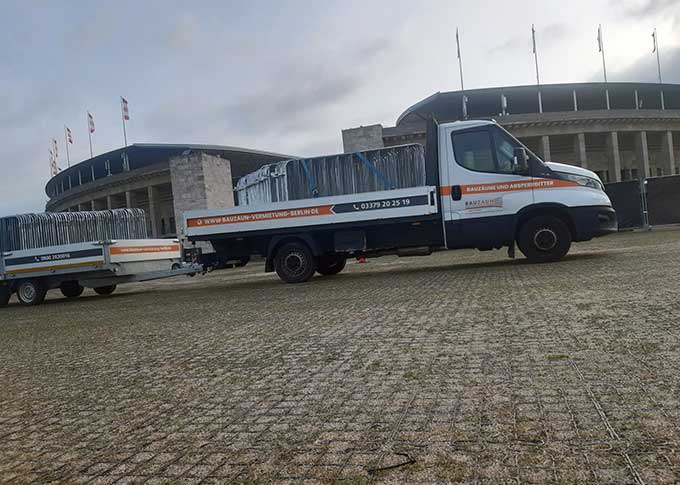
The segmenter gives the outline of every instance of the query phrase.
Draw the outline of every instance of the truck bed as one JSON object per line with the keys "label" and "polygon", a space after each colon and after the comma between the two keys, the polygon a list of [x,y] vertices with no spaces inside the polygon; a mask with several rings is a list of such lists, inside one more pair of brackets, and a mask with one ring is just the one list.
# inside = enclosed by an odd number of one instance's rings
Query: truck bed
{"label": "truck bed", "polygon": [[307,228],[320,225],[347,223],[364,223],[378,220],[415,217],[436,214],[438,210],[438,198],[435,186],[422,186],[409,188],[289,201],[265,205],[237,207],[229,209],[201,210],[190,211],[185,214],[186,235],[193,240],[207,240],[212,235],[228,235],[270,230],[274,231],[292,228]]}

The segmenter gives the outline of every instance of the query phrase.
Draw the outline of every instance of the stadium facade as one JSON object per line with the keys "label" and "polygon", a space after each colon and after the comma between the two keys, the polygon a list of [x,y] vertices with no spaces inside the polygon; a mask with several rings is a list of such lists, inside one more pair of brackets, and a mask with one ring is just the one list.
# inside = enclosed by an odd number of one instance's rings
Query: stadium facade
{"label": "stadium facade", "polygon": [[470,118],[493,118],[544,159],[583,167],[594,171],[606,182],[616,182],[647,177],[678,174],[677,159],[680,163],[680,85],[641,83],[581,83],[544,85],[539,88],[535,85],[529,86],[506,87],[437,93],[411,106],[398,119],[395,126],[387,127],[378,124],[343,130],[344,151],[366,150],[409,143],[425,143],[425,119],[432,115],[441,123]]}

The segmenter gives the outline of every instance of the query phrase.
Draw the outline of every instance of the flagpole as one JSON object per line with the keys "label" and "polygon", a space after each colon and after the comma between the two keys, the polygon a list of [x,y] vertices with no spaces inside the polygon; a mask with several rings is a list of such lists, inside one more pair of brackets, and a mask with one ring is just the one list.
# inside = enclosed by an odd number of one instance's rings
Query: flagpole
{"label": "flagpole", "polygon": [[69,149],[68,147],[69,143],[67,129],[66,125],[64,125],[65,141],[66,148],[67,158],[68,167],[70,168],[70,158]]}
{"label": "flagpole", "polygon": [[[660,51],[658,42],[658,38],[657,29],[655,28],[653,33],[654,41],[654,51],[656,52],[658,72],[659,84],[663,84],[662,79],[660,60]],[[665,103],[663,89],[660,89],[661,105],[661,109],[664,110],[665,108]]]}
{"label": "flagpole", "polygon": [[126,126],[126,122],[125,117],[126,119],[124,108],[124,100],[121,96],[120,100],[121,106],[121,111],[122,123],[124,138],[124,146],[127,147],[127,143]]}
{"label": "flagpole", "polygon": [[456,32],[457,54],[459,66],[460,79],[461,85],[461,91],[465,91],[464,86],[463,72],[460,45],[459,34],[458,29],[457,27]]}
{"label": "flagpole", "polygon": [[539,113],[543,113],[542,98],[540,84],[539,68],[537,50],[536,42],[535,27],[532,23],[532,35],[533,51],[535,59],[536,76],[538,93]]}
{"label": "flagpole", "polygon": [[607,73],[606,69],[605,52],[601,24],[600,24],[598,28],[598,38],[600,51],[602,55],[603,68],[604,76],[605,88],[606,100],[606,104],[608,111],[610,108],[610,101],[608,87]]}
{"label": "flagpole", "polygon": [[88,128],[89,146],[90,150],[91,158],[93,158],[92,137],[92,132],[90,126],[90,116],[89,111],[87,116],[88,124]]}

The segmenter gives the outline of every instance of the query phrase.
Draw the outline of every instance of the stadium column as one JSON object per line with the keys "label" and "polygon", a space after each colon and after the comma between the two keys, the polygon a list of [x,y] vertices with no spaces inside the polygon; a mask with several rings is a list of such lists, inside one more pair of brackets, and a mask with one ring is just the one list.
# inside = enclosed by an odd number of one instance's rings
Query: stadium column
{"label": "stadium column", "polygon": [[131,208],[135,208],[135,202],[134,195],[131,191],[127,191],[125,192],[126,204],[126,208],[130,209]]}
{"label": "stadium column", "polygon": [[545,135],[541,136],[540,145],[540,154],[543,160],[547,162],[551,161],[550,144],[549,136]]}
{"label": "stadium column", "polygon": [[112,197],[111,195],[107,195],[106,200],[107,205],[107,209],[110,210],[113,208]]}
{"label": "stadium column", "polygon": [[575,152],[582,168],[588,168],[587,155],[586,149],[585,134],[583,133],[577,133],[574,140],[575,144],[574,143]]}
{"label": "stadium column", "polygon": [[618,136],[618,132],[610,132],[607,136],[607,148],[609,163],[609,182],[621,182],[621,163],[619,147]]}
{"label": "stadium column", "polygon": [[91,211],[96,211],[96,201],[93,199],[90,203],[91,207]]}
{"label": "stadium column", "polygon": [[665,175],[675,175],[676,173],[674,147],[673,133],[670,131],[666,131],[662,136],[662,143],[663,161],[666,165],[663,167]]}
{"label": "stadium column", "polygon": [[157,192],[156,188],[153,186],[148,186],[147,189],[149,204],[149,215],[151,226],[152,237],[156,238],[159,237],[159,231],[157,217],[157,202],[156,198]]}
{"label": "stadium column", "polygon": [[641,131],[635,134],[635,147],[638,164],[638,173],[640,177],[646,178],[650,176],[650,166],[648,146],[647,135],[646,131]]}

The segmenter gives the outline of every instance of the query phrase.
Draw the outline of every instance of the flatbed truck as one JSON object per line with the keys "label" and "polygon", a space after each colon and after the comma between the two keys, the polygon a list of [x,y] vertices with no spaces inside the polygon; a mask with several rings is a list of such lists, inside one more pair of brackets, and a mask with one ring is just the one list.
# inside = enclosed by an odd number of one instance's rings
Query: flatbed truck
{"label": "flatbed truck", "polygon": [[573,242],[584,241],[616,232],[618,228],[616,214],[599,178],[594,172],[578,167],[543,161],[493,120],[470,120],[439,124],[432,118],[427,125],[424,186],[280,202],[266,205],[191,211],[184,214],[187,240],[210,242],[222,261],[247,261],[251,255],[261,255],[267,272],[275,271],[283,281],[290,283],[306,282],[316,273],[333,276],[343,270],[348,258],[396,254],[402,256],[427,255],[435,251],[469,248],[484,250],[508,248],[509,257],[514,257],[516,245],[530,262],[550,262],[559,260],[567,254]]}

